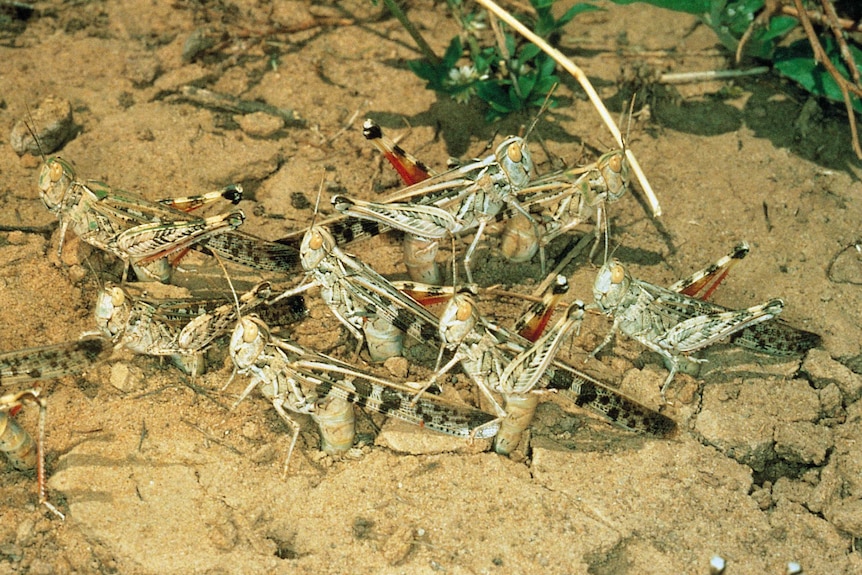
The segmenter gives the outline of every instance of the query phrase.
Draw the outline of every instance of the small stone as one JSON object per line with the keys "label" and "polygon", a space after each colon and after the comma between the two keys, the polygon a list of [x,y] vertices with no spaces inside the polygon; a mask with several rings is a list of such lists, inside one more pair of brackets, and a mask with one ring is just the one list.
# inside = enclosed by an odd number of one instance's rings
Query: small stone
{"label": "small stone", "polygon": [[384,361],[384,367],[388,370],[391,375],[399,380],[404,380],[407,378],[409,369],[409,361],[402,356],[395,356],[397,357],[392,357]]}
{"label": "small stone", "polygon": [[772,489],[772,498],[777,502],[782,499],[797,503],[804,505],[811,496],[814,487],[809,484],[801,481],[795,481],[781,476],[776,482]]}
{"label": "small stone", "polygon": [[141,386],[142,380],[142,374],[137,370],[131,368],[128,364],[122,363],[116,363],[111,366],[110,382],[113,387],[125,393],[128,393],[137,389]]}
{"label": "small stone", "polygon": [[258,424],[252,421],[246,421],[242,426],[241,433],[244,438],[251,440],[257,440],[261,437],[260,430]]}
{"label": "small stone", "polygon": [[267,444],[251,452],[249,456],[250,460],[257,464],[266,464],[274,462],[278,455],[276,448],[272,444]]}
{"label": "small stone", "polygon": [[74,126],[71,105],[69,101],[58,97],[48,96],[38,104],[36,108],[32,110],[27,119],[18,121],[13,128],[10,135],[10,144],[17,154],[21,156],[28,153],[38,157],[52,153],[62,147],[74,135]]}
{"label": "small stone", "polygon": [[757,503],[758,507],[762,510],[767,510],[772,504],[772,495],[770,489],[765,486],[759,489],[755,489],[751,494],[751,498]]}
{"label": "small stone", "polygon": [[843,397],[840,389],[836,384],[832,383],[819,391],[819,394],[823,416],[829,418],[843,418],[844,412],[842,403]]}
{"label": "small stone", "polygon": [[250,136],[260,138],[266,138],[271,137],[284,127],[284,123],[283,119],[264,112],[256,112],[236,117],[235,119],[243,131]]}

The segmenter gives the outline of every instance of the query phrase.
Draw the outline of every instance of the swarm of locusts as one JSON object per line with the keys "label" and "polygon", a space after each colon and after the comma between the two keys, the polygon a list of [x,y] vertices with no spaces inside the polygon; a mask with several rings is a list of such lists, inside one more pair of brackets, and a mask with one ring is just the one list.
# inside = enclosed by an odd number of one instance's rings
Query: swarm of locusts
{"label": "swarm of locusts", "polygon": [[[401,149],[368,119],[362,133],[394,165],[406,187],[376,202],[340,195],[331,198],[333,216],[321,218],[316,211],[308,227],[274,242],[243,232],[242,189],[238,184],[197,196],[156,201],[79,177],[69,160],[44,156],[37,184],[42,203],[60,220],[58,253],[70,233],[122,263],[123,270],[94,296],[93,329],[76,341],[0,354],[0,447],[15,468],[37,468],[40,502],[62,517],[45,495],[43,446],[46,402],[36,382],[83,371],[121,347],[139,354],[170,357],[178,367],[193,376],[204,371],[203,351],[217,341],[226,342],[235,369],[223,388],[238,380],[247,382],[236,403],[258,389],[290,429],[291,441],[284,465],[285,474],[300,431],[301,413],[317,423],[323,451],[339,454],[354,446],[354,410],[356,405],[424,428],[469,440],[489,439],[497,453],[507,455],[517,447],[544,394],[554,393],[632,432],[663,438],[675,433],[676,423],[660,410],[652,410],[556,356],[579,332],[586,313],[602,313],[613,320],[601,345],[584,353],[592,358],[619,332],[662,356],[669,371],[660,391],[663,404],[683,358],[717,342],[726,341],[772,355],[799,355],[819,344],[819,337],[774,319],[785,306],[780,298],[734,311],[706,300],[733,264],[749,252],[744,242],[715,264],[667,288],[634,278],[623,262],[605,257],[586,302],[568,297],[568,279],[550,267],[546,249],[554,239],[580,231],[579,250],[592,241],[591,260],[611,235],[608,213],[631,189],[630,165],[624,149],[612,150],[586,165],[537,176],[527,137],[506,137],[490,155],[437,174]],[[495,294],[473,284],[473,270],[480,265],[477,249],[490,227],[503,227],[499,251],[515,263],[538,259],[546,276],[528,309],[509,327],[483,314],[482,302]],[[222,297],[159,299],[140,293],[130,279],[170,282],[174,275],[190,273],[179,264],[191,249],[217,262],[231,288]],[[320,297],[347,331],[351,353],[337,358],[289,339],[289,326],[307,316],[306,297]],[[362,239],[390,230],[401,231],[409,283],[389,280],[346,249]],[[368,364],[398,355],[414,341],[437,349],[431,376],[416,383],[379,376]],[[438,394],[459,370],[475,390],[476,405],[442,399]],[[29,403],[41,410],[37,440],[14,420],[14,412]],[[269,278],[235,293],[225,264]],[[472,237],[463,253],[453,248],[452,261],[438,261],[438,244]],[[195,209],[218,201],[232,206],[218,216],[196,216]],[[451,285],[439,285],[452,264]]]}

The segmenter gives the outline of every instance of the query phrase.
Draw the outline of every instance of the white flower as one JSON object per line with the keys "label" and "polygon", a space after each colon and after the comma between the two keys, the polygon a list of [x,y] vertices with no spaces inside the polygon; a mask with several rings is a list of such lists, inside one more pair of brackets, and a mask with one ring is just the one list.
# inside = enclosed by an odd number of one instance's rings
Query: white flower
{"label": "white flower", "polygon": [[471,84],[479,79],[478,75],[474,66],[470,65],[466,65],[459,68],[452,68],[449,72],[449,79],[448,84],[455,86],[465,86]]}

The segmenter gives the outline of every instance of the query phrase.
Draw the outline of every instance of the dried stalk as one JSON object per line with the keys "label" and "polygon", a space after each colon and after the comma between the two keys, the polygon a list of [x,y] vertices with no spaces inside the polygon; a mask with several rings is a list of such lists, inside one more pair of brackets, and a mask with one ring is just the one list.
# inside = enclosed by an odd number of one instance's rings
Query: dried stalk
{"label": "dried stalk", "polygon": [[[842,93],[851,130],[852,145],[858,159],[862,159],[862,147],[860,143],[851,93],[862,99],[862,87],[850,81],[843,76],[832,63],[821,44],[813,27],[812,23],[802,5],[801,0],[794,0],[799,16],[800,22],[810,43],[816,60],[825,67],[827,71],[837,84]],[[847,49],[848,60],[844,59],[849,69],[855,70],[856,66],[854,60]],[[844,40],[838,29],[839,43]],[[821,0],[825,3],[829,3],[829,0]],[[831,17],[828,12],[825,17]]]}

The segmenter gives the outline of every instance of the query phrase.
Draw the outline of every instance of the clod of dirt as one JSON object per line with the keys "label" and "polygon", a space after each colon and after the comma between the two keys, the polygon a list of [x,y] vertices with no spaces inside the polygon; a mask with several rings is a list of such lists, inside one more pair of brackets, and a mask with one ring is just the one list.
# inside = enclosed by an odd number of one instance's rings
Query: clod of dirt
{"label": "clod of dirt", "polygon": [[254,113],[238,116],[235,119],[243,131],[250,136],[260,138],[267,138],[271,137],[284,127],[284,121],[280,118],[264,112],[254,112]]}
{"label": "clod of dirt", "polygon": [[443,453],[479,453],[490,449],[490,440],[476,439],[471,441],[427,430],[422,430],[413,425],[390,418],[381,430],[375,441],[375,445],[386,447],[400,453],[415,455],[423,455]]}
{"label": "clod of dirt", "polygon": [[832,383],[836,384],[844,395],[846,405],[853,403],[862,396],[862,377],[844,365],[833,359],[827,351],[816,349],[809,352],[802,366],[802,371],[808,374],[815,388],[822,389]]}

